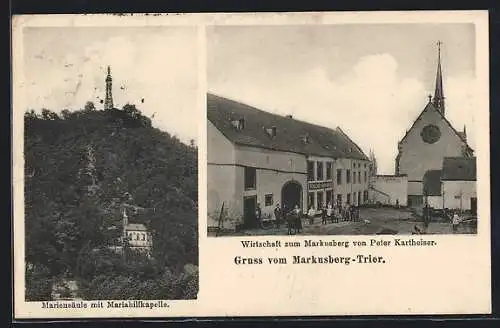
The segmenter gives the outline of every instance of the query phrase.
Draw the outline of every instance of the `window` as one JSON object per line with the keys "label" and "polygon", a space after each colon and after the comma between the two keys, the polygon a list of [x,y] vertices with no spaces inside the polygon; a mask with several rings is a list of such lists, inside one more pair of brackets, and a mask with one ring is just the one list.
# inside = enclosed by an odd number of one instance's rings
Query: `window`
{"label": "window", "polygon": [[361,172],[358,172],[358,183],[361,183]]}
{"label": "window", "polygon": [[327,192],[326,190],[326,204],[332,204],[333,200],[333,195],[332,190],[328,190]]}
{"label": "window", "polygon": [[351,179],[351,172],[348,168],[346,171],[346,183],[350,183]]}
{"label": "window", "polygon": [[363,193],[364,195],[363,199],[364,197],[364,200],[365,204],[368,200],[368,191],[364,191]]}
{"label": "window", "polygon": [[364,181],[366,184],[367,180],[367,173],[365,170],[364,175]]}
{"label": "window", "polygon": [[317,167],[316,171],[317,171],[316,177],[317,179],[315,180],[323,180],[323,162],[317,162]]}
{"label": "window", "polygon": [[316,198],[317,202],[316,205],[316,209],[318,209],[318,210],[323,208],[323,193],[324,192],[320,191],[318,192],[317,193]]}
{"label": "window", "polygon": [[353,172],[352,175],[352,181],[354,185],[356,182],[356,172]]}
{"label": "window", "polygon": [[273,205],[273,194],[266,194],[265,197],[265,206],[269,206]]}
{"label": "window", "polygon": [[314,192],[309,192],[308,195],[308,209],[312,206],[314,205]]}
{"label": "window", "polygon": [[341,169],[337,169],[337,183],[338,185],[342,184],[342,171]]}
{"label": "window", "polygon": [[314,162],[312,161],[307,161],[308,179],[310,181],[314,181]]}
{"label": "window", "polygon": [[331,162],[327,162],[326,165],[326,180],[331,180],[332,178],[332,164]]}
{"label": "window", "polygon": [[337,194],[337,205],[341,205],[342,203],[342,194]]}
{"label": "window", "polygon": [[249,167],[245,167],[244,172],[244,186],[246,190],[251,189],[255,189],[256,187],[256,169],[254,168]]}
{"label": "window", "polygon": [[347,201],[346,199],[347,204],[350,204],[351,202],[351,195],[349,192],[347,195]]}
{"label": "window", "polygon": [[355,192],[353,192],[353,205],[356,205],[357,195],[357,193]]}

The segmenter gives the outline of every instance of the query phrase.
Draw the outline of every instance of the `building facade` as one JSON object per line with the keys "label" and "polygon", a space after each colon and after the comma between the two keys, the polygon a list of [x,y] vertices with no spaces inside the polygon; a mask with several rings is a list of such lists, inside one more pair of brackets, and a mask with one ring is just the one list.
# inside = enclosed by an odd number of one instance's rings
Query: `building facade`
{"label": "building facade", "polygon": [[252,226],[255,219],[255,208],[260,205],[263,218],[273,218],[273,211],[278,204],[285,211],[290,211],[297,205],[304,213],[311,207],[319,214],[322,207],[329,203],[340,203],[363,204],[368,198],[368,159],[358,146],[340,129],[333,130],[297,120],[289,116],[285,117],[269,113],[235,101],[209,94],[207,98],[207,140],[208,144],[207,159],[208,208],[209,226],[220,226],[221,220],[224,228],[233,228],[238,225]]}
{"label": "building facade", "polygon": [[460,132],[454,128],[445,116],[445,100],[443,86],[440,53],[440,48],[438,54],[438,64],[434,97],[430,96],[428,103],[398,144],[398,153],[395,163],[395,175],[407,174],[408,180],[407,201],[409,206],[423,206],[426,199],[432,195],[426,195],[424,188],[424,176],[430,172],[442,170],[443,157],[463,157],[468,158],[473,157],[473,151],[467,142],[466,127]]}
{"label": "building facade", "polygon": [[430,207],[438,209],[449,209],[476,212],[477,208],[476,179],[476,157],[444,157],[442,165],[442,170],[435,170],[428,173],[424,178],[424,186],[426,197],[425,201]]}

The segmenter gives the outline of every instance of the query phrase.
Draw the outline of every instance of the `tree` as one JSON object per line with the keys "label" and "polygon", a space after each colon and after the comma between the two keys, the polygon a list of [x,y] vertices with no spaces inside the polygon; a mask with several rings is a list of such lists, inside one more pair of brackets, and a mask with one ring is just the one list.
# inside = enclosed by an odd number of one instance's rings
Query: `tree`
{"label": "tree", "polygon": [[42,109],[42,118],[45,120],[55,120],[59,119],[58,115],[54,112],[51,111],[47,109]]}
{"label": "tree", "polygon": [[91,101],[87,101],[84,107],[84,111],[86,112],[90,111],[94,111],[96,108],[95,109],[95,104]]}
{"label": "tree", "polygon": [[130,116],[135,118],[136,117],[140,114],[139,110],[137,109],[135,105],[127,103],[127,104],[123,106],[122,110]]}
{"label": "tree", "polygon": [[[71,112],[61,111],[62,120],[48,109],[38,116],[33,112],[25,112],[25,234],[26,262],[36,269],[26,273],[26,292],[32,300],[49,300],[52,283],[67,273],[76,280],[85,299],[110,299],[155,298],[167,299],[192,298],[197,292],[198,277],[194,274],[188,275],[182,272],[185,264],[198,264],[197,227],[197,150],[190,145],[150,126],[136,106],[128,104],[121,110],[82,110]],[[124,202],[147,210],[129,214],[130,223],[144,223],[153,236],[152,259],[132,251],[124,258],[116,247],[122,232],[121,207]],[[118,130],[115,123],[120,120],[123,124]]]}

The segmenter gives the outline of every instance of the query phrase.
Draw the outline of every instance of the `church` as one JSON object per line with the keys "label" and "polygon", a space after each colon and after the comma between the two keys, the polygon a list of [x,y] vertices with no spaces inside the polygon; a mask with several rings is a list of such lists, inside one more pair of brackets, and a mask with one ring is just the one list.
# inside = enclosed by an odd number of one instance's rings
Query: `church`
{"label": "church", "polygon": [[420,114],[416,119],[398,144],[398,152],[395,162],[395,176],[407,176],[407,205],[411,207],[423,206],[427,204],[435,208],[452,208],[475,211],[477,206],[476,189],[476,160],[473,149],[469,145],[467,141],[466,126],[461,132],[455,129],[446,117],[446,111],[441,62],[441,42],[438,42],[438,60],[434,96],[429,95],[429,100]]}

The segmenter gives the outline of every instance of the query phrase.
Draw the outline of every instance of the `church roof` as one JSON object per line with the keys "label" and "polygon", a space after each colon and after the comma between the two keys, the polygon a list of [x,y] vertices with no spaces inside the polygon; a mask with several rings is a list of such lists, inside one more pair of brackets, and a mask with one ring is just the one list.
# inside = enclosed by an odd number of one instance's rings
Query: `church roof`
{"label": "church roof", "polygon": [[443,171],[442,180],[468,181],[476,181],[476,157],[445,157],[443,160]]}
{"label": "church roof", "polygon": [[429,196],[440,196],[441,194],[441,181],[442,171],[440,170],[429,170],[424,174],[423,179],[423,183],[424,193],[426,193],[428,197]]}
{"label": "church roof", "polygon": [[[276,115],[233,100],[207,93],[207,118],[227,139],[236,144],[281,151],[335,158],[348,158],[362,160],[368,160],[368,158],[356,143],[354,143],[339,127],[335,130],[294,119],[295,118]],[[240,119],[244,120],[244,128],[239,130],[235,128],[232,122]],[[274,128],[276,133],[273,137],[266,131]]]}
{"label": "church roof", "polygon": [[400,143],[402,143],[407,137],[410,131],[412,130],[415,125],[421,118],[426,111],[433,110],[437,112],[441,117],[444,121],[451,129],[460,139],[461,141],[465,143],[469,151],[473,151],[471,147],[468,145],[467,141],[463,132],[460,132],[456,130],[441,112],[435,108],[435,106],[430,102],[428,102],[424,109],[413,123],[409,130],[407,130],[404,136],[401,140]]}
{"label": "church roof", "polygon": [[130,223],[126,225],[126,230],[129,231],[147,231],[147,229],[145,225],[144,224],[136,223]]}

